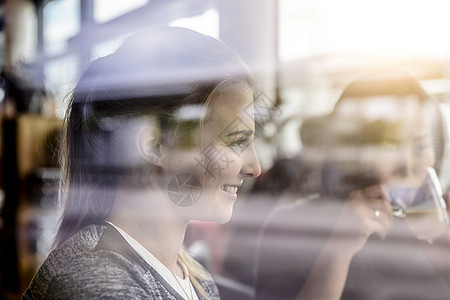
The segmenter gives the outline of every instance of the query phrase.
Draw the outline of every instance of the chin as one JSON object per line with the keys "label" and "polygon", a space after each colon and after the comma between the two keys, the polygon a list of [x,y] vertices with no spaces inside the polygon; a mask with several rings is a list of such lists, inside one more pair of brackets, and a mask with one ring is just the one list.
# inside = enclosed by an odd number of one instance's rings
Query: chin
{"label": "chin", "polygon": [[220,224],[225,224],[229,222],[232,216],[235,200],[231,199],[225,198],[220,194],[207,195],[197,202],[197,204],[193,207],[191,212],[193,213],[189,219],[194,220],[208,222],[212,222]]}
{"label": "chin", "polygon": [[219,214],[221,215],[215,214],[211,214],[207,216],[199,216],[191,218],[189,219],[192,220],[204,222],[211,222],[220,224],[224,224],[228,223],[231,219],[232,214],[230,213],[228,214]]}
{"label": "chin", "polygon": [[222,207],[216,212],[219,212],[215,215],[214,222],[215,222],[219,224],[225,224],[229,222],[232,216],[234,203],[226,207]]}
{"label": "chin", "polygon": [[232,214],[230,213],[229,215],[218,218],[217,219],[217,220],[213,221],[219,224],[224,224],[228,223],[231,219]]}
{"label": "chin", "polygon": [[221,207],[215,207],[211,208],[210,213],[202,220],[208,222],[212,222],[220,224],[225,224],[229,222],[232,216],[233,210],[233,205],[231,205],[227,207],[219,206]]}

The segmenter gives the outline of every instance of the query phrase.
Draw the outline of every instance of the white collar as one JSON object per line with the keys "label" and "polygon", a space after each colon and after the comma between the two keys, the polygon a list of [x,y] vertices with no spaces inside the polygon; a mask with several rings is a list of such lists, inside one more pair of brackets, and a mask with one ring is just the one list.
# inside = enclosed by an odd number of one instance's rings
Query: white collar
{"label": "white collar", "polygon": [[152,267],[162,276],[164,280],[168,282],[183,298],[187,299],[185,291],[189,293],[190,290],[192,290],[193,300],[199,300],[199,299],[191,282],[189,279],[189,274],[187,269],[184,264],[179,261],[180,266],[182,267],[186,278],[174,277],[177,276],[173,273],[152,254],[137,241],[119,227],[108,221],[105,222],[109,224],[115,228],[123,237],[132,248]]}

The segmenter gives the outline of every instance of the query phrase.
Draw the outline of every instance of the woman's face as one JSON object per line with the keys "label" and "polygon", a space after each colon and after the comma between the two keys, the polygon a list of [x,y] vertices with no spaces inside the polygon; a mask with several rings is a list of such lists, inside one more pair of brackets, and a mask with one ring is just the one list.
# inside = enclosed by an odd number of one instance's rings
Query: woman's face
{"label": "woman's face", "polygon": [[[213,96],[204,115],[203,124],[187,139],[192,141],[187,143],[185,138],[179,146],[170,150],[166,158],[167,190],[168,197],[179,215],[186,220],[214,221],[220,223],[226,223],[231,217],[233,206],[238,196],[238,191],[246,177],[257,177],[261,171],[253,143],[255,130],[252,90],[247,86],[242,84],[229,84]],[[183,132],[183,127],[178,130]]]}
{"label": "woman's face", "polygon": [[435,154],[433,146],[432,123],[435,119],[435,108],[431,102],[412,97],[397,98],[393,96],[380,96],[364,100],[348,101],[342,104],[338,111],[345,117],[362,120],[358,128],[362,128],[365,136],[357,138],[366,142],[357,155],[369,169],[373,169],[388,185],[417,187],[422,183],[428,167],[433,167],[435,162]]}
{"label": "woman's face", "polygon": [[425,102],[404,99],[401,104],[401,108],[395,111],[401,112],[398,142],[395,152],[395,154],[390,163],[393,167],[390,179],[390,185],[409,185],[416,186],[422,183],[428,167],[434,167],[435,161],[435,151],[433,145],[433,141],[432,122],[436,119],[434,113],[433,107],[431,102]]}

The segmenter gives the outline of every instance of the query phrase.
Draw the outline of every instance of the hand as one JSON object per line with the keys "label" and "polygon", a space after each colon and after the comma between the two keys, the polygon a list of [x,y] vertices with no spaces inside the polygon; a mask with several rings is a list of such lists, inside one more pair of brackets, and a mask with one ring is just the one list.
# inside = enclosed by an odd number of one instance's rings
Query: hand
{"label": "hand", "polygon": [[340,247],[339,250],[342,250],[351,255],[353,255],[360,250],[365,244],[370,236],[374,233],[381,239],[385,238],[388,232],[392,218],[392,209],[390,203],[390,199],[383,185],[378,184],[359,190],[353,191],[344,206],[332,234],[331,239],[335,247]]}
{"label": "hand", "polygon": [[371,234],[375,233],[383,240],[387,234],[392,217],[392,209],[390,203],[390,199],[383,185],[374,185],[367,188],[352,192],[348,200],[343,207],[337,222],[329,239],[315,261],[307,280],[304,284],[296,299],[340,299],[348,276],[348,272],[354,255],[357,252],[366,244],[367,240]]}

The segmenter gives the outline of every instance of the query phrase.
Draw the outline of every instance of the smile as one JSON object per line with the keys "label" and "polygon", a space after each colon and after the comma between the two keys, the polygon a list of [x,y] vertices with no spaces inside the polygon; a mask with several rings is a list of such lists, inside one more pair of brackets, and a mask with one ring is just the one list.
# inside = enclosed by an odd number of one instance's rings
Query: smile
{"label": "smile", "polygon": [[236,195],[238,190],[238,187],[237,186],[223,185],[222,184],[221,189],[224,191],[233,195]]}

